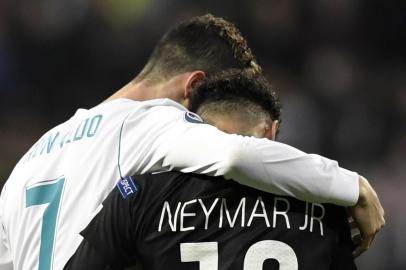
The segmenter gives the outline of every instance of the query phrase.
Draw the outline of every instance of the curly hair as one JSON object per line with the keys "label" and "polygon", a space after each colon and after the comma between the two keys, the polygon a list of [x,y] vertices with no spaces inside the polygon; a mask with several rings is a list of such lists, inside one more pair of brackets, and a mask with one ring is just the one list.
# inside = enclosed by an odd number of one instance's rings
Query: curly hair
{"label": "curly hair", "polygon": [[272,120],[276,120],[281,121],[281,104],[275,90],[263,76],[254,76],[250,73],[237,70],[230,70],[204,80],[193,90],[189,102],[189,110],[193,112],[198,112],[201,108],[210,104],[214,104],[218,108],[224,107],[226,110],[232,108],[239,110],[243,109],[246,114],[250,109],[254,115],[260,110],[266,112]]}
{"label": "curly hair", "polygon": [[247,42],[235,25],[222,18],[214,16],[210,14],[195,17],[178,25],[173,29],[166,33],[156,46],[145,67],[137,77],[136,80],[140,80],[147,79],[153,81],[161,81],[169,78],[175,75],[194,70],[201,70],[205,72],[207,77],[228,69],[246,69],[254,74],[259,75],[262,71],[251,51],[247,44]]}

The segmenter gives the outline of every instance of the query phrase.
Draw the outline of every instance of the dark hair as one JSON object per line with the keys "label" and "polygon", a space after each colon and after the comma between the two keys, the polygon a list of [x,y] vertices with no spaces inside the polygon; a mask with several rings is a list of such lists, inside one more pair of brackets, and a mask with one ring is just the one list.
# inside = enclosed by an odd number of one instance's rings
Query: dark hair
{"label": "dark hair", "polygon": [[256,61],[244,38],[236,27],[231,23],[219,17],[209,14],[201,16],[194,17],[188,21],[181,23],[173,29],[166,33],[156,46],[145,67],[135,80],[140,80],[147,79],[153,81],[160,81],[185,72],[195,70],[202,70],[209,76],[230,68],[239,69],[247,69],[256,74],[260,74],[261,70]]}
{"label": "dark hair", "polygon": [[263,111],[269,114],[272,120],[276,120],[281,121],[281,105],[278,97],[275,91],[263,76],[253,76],[249,73],[234,70],[225,72],[219,75],[204,79],[192,92],[189,102],[189,110],[196,113],[200,107],[212,103],[219,103],[220,107],[222,103],[229,105],[232,104],[247,104],[247,102],[261,107]]}

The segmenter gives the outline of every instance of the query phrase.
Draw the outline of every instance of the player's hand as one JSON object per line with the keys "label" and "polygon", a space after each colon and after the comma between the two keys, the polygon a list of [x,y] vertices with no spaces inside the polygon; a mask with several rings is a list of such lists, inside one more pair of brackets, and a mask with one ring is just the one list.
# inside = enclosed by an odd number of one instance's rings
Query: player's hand
{"label": "player's hand", "polygon": [[360,192],[359,198],[356,205],[350,208],[351,214],[360,231],[361,235],[361,242],[357,244],[353,253],[353,257],[357,257],[367,250],[370,246],[375,236],[379,231],[385,224],[384,211],[381,205],[378,197],[376,193],[369,183],[364,177],[360,176],[359,182]]}

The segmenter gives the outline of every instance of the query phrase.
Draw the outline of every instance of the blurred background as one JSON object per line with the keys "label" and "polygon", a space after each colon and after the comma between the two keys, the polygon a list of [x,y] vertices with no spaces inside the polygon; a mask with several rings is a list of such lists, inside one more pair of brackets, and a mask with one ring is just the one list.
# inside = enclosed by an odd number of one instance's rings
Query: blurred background
{"label": "blurred background", "polygon": [[406,213],[405,209],[406,193],[405,169],[406,159],[406,1],[348,0],[323,0],[305,1],[283,0],[222,0],[201,1],[175,0],[43,0],[38,1],[2,0],[0,4],[0,188],[6,180],[16,162],[45,131],[70,117],[78,107],[89,108],[99,103],[130,80],[139,72],[158,40],[169,27],[185,19],[209,12],[233,21],[248,40],[267,76],[278,89],[283,103],[283,122],[279,140],[305,151],[320,154],[339,161],[342,166],[354,170],[367,177],[378,191],[385,209],[387,225],[376,238],[373,247],[357,261],[360,269],[406,269]]}

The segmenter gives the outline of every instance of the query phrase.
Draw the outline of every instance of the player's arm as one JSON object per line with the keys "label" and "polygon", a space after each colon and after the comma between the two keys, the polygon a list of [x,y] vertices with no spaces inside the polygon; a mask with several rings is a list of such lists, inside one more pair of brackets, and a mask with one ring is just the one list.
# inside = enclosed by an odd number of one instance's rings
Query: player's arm
{"label": "player's arm", "polygon": [[[345,206],[354,205],[354,219],[358,222],[358,226],[364,228],[363,238],[360,253],[368,246],[375,235],[384,224],[383,211],[378,198],[366,180],[362,182],[357,174],[339,167],[337,162],[314,154],[307,154],[287,145],[267,140],[226,134],[211,126],[204,124],[194,124],[186,121],[187,117],[185,111],[175,107],[177,103],[172,102],[169,106],[155,106],[142,116],[130,114],[123,123],[120,132],[120,136],[118,162],[121,175],[126,176],[154,171],[164,168],[210,175],[222,175],[229,179],[231,178],[244,185],[273,193],[292,196],[302,200],[324,202]],[[136,139],[133,134],[139,134]]]}
{"label": "player's arm", "polygon": [[[196,124],[185,121],[185,112],[173,107],[157,106],[142,118],[137,115],[129,115],[123,124],[120,139],[119,166],[123,176],[154,171],[164,167],[177,170],[218,176],[222,175],[228,179],[233,179],[242,184],[265,191],[283,195],[287,195],[309,201],[327,202],[344,206],[353,205],[357,202],[359,194],[359,177],[356,173],[340,168],[337,162],[314,154],[307,154],[285,144],[263,139],[226,134],[211,126],[204,124]],[[138,133],[142,135],[133,136]]]}
{"label": "player's arm", "polygon": [[3,214],[5,187],[3,187],[3,190],[0,196],[0,270],[12,270],[13,268],[13,264],[6,235],[5,229],[3,223]]}

